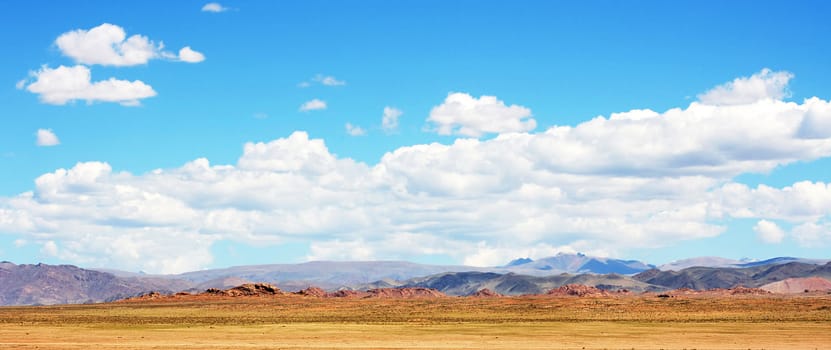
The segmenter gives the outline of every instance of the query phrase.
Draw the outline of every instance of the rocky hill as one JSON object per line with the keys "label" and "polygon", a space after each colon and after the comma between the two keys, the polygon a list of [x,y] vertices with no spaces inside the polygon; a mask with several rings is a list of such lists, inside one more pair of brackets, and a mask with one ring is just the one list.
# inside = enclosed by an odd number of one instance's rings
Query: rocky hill
{"label": "rocky hill", "polygon": [[151,291],[173,292],[189,288],[190,284],[181,280],[157,278],[119,277],[109,273],[83,269],[70,265],[51,265],[41,264],[31,265],[27,264],[19,265],[4,261],[0,266],[0,305],[40,305],[86,303],[110,301],[132,296]]}
{"label": "rocky hill", "polygon": [[783,264],[764,265],[742,268],[729,268],[695,267],[687,268],[680,271],[662,271],[657,269],[649,270],[633,276],[633,279],[646,283],[673,289],[686,288],[698,290],[717,288],[729,288],[737,286],[756,287],[790,278],[807,277],[816,277],[831,278],[831,262],[821,265],[817,265],[798,262],[791,262]]}
{"label": "rocky hill", "polygon": [[820,277],[806,277],[802,278],[789,278],[781,281],[765,284],[759,288],[773,293],[788,294],[812,292],[827,292],[831,291],[831,280]]}
{"label": "rocky hill", "polygon": [[[419,287],[435,289],[449,295],[460,296],[473,295],[484,289],[500,294],[507,295],[544,294],[548,291],[566,285],[585,285],[605,290],[619,290],[623,289],[637,292],[665,290],[665,288],[648,284],[623,275],[611,274],[582,274],[578,275],[566,274],[561,274],[550,276],[536,276],[520,275],[512,273],[503,274],[484,272],[456,272],[452,273],[445,273],[403,281],[393,286],[408,287]],[[376,284],[366,285],[365,288],[376,287]],[[381,283],[389,286],[389,281]]]}

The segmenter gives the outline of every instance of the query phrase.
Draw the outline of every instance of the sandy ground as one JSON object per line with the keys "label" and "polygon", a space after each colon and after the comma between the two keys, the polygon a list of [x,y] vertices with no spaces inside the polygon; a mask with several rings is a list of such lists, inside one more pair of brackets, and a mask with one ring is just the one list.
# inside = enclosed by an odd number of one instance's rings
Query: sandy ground
{"label": "sandy ground", "polygon": [[323,300],[303,297],[241,300],[96,305],[82,306],[0,308],[0,349],[827,349],[831,348],[831,296],[794,298],[734,298],[714,299],[700,298],[665,300],[638,298],[612,299],[562,298],[514,298],[479,300],[444,298],[437,300]]}
{"label": "sandy ground", "polygon": [[781,325],[766,323],[733,323],[725,324],[703,323],[689,324],[588,322],[584,323],[542,323],[498,325],[492,324],[426,325],[282,324],[240,327],[236,326],[205,326],[186,328],[150,328],[26,327],[21,326],[5,327],[0,331],[0,348],[7,349],[827,349],[831,343],[831,325],[819,323],[796,323]]}

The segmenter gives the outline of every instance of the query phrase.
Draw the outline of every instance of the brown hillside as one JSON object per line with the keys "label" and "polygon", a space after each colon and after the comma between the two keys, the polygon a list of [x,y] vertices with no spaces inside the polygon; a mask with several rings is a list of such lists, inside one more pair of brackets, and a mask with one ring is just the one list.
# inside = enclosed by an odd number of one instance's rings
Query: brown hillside
{"label": "brown hillside", "polygon": [[812,292],[817,291],[831,291],[831,282],[827,279],[819,277],[807,277],[805,278],[791,278],[780,281],[767,284],[760,287],[760,289],[775,293],[789,294],[798,293],[803,293],[806,291]]}

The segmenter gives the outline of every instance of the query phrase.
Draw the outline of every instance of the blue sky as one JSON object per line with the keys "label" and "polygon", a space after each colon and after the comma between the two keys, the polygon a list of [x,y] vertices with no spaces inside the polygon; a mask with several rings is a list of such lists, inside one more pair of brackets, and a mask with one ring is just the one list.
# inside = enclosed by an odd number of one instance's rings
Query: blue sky
{"label": "blue sky", "polygon": [[[831,65],[831,48],[821,39],[831,32],[826,1],[684,1],[512,1],[274,1],[222,2],[206,8],[207,2],[65,2],[31,1],[11,4],[0,15],[0,37],[9,53],[0,57],[2,125],[0,135],[0,258],[20,263],[49,262],[163,272],[257,263],[299,262],[314,259],[401,259],[437,263],[500,264],[519,256],[538,257],[576,251],[661,263],[699,255],[758,258],[785,255],[827,258],[831,237],[831,159]],[[318,109],[302,110],[312,100]]]}

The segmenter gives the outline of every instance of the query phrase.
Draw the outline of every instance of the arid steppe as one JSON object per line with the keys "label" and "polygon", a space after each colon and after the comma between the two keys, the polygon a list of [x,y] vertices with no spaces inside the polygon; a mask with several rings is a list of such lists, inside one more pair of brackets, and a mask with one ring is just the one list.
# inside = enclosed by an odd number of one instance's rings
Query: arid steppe
{"label": "arid steppe", "polygon": [[484,298],[467,297],[395,298],[324,298],[295,295],[282,295],[267,297],[190,297],[106,304],[0,308],[0,348],[7,349],[388,349],[634,349],[827,349],[831,343],[831,294],[787,296],[782,295],[686,296],[682,295],[660,298],[655,295],[604,297],[535,296]]}

